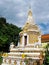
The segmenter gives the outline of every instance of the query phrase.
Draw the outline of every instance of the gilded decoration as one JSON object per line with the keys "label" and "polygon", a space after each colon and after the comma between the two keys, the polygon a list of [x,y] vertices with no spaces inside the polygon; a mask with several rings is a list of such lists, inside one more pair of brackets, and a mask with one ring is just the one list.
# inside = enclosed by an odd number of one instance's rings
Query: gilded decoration
{"label": "gilded decoration", "polygon": [[38,42],[38,36],[33,34],[30,34],[29,37],[29,43],[33,43]]}

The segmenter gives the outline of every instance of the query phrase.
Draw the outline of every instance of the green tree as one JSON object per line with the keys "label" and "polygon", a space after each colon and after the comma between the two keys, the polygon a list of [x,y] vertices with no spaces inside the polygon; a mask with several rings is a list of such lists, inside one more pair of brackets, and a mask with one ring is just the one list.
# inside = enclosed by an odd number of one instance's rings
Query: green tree
{"label": "green tree", "polygon": [[2,59],[2,53],[0,51],[0,65],[2,64],[3,57]]}
{"label": "green tree", "polygon": [[15,45],[17,45],[19,37],[19,33],[21,30],[22,29],[12,24],[7,23],[5,18],[3,17],[1,17],[0,20],[0,51],[8,52],[7,51],[9,50],[9,46],[11,42],[14,42]]}
{"label": "green tree", "polygon": [[49,65],[49,52],[48,47],[49,49],[49,43],[46,47],[46,49],[44,61],[44,65]]}
{"label": "green tree", "polygon": [[3,59],[0,55],[0,65],[2,64],[2,59]]}

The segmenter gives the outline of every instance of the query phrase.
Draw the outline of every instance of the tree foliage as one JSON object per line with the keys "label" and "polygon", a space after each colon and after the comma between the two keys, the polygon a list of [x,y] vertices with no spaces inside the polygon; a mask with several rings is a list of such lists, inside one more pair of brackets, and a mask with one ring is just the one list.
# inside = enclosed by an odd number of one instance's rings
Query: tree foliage
{"label": "tree foliage", "polygon": [[48,47],[49,49],[49,43],[46,47],[46,49],[44,61],[44,65],[49,65],[49,52]]}
{"label": "tree foliage", "polygon": [[19,33],[21,30],[22,29],[12,24],[7,23],[5,18],[3,17],[1,17],[0,20],[0,51],[8,51],[9,50],[9,46],[11,42],[14,42],[15,45],[17,45],[19,36]]}
{"label": "tree foliage", "polygon": [[3,59],[0,55],[0,65],[2,64],[2,61]]}

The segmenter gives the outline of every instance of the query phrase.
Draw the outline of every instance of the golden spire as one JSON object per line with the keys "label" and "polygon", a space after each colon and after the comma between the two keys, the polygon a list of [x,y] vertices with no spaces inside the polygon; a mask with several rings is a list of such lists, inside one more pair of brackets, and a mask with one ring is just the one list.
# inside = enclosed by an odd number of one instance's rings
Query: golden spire
{"label": "golden spire", "polygon": [[30,5],[29,8],[28,16],[32,16],[32,12],[31,7]]}

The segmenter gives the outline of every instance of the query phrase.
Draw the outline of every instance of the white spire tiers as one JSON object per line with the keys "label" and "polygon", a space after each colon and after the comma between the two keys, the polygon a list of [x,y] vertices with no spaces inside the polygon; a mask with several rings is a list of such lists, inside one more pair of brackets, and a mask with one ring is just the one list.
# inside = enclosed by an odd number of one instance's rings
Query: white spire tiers
{"label": "white spire tiers", "polygon": [[25,23],[33,24],[34,26],[35,22],[34,21],[32,12],[31,7],[29,7],[28,14],[27,22]]}

